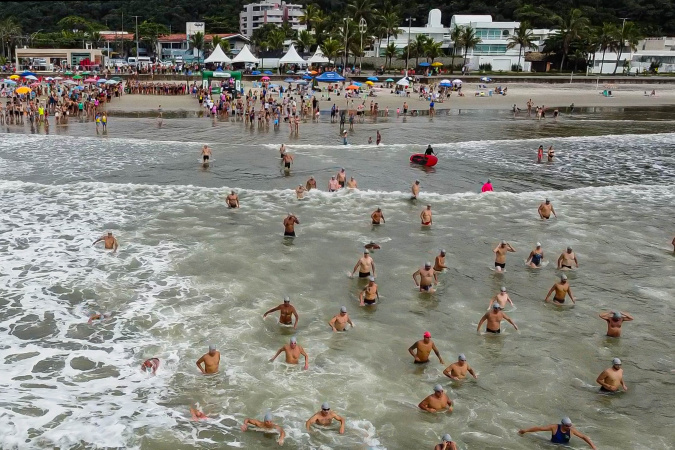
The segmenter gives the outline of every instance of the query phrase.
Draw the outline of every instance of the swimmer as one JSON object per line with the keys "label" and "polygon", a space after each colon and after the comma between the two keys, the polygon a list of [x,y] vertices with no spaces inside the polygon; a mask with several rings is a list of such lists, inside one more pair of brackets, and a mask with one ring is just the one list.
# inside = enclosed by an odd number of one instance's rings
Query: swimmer
{"label": "swimmer", "polygon": [[379,294],[377,284],[375,284],[375,278],[372,276],[369,277],[369,282],[359,295],[360,305],[361,306],[369,305],[370,306],[374,305],[379,299]]}
{"label": "swimmer", "polygon": [[284,219],[283,224],[285,229],[284,236],[289,237],[295,237],[296,235],[294,229],[295,225],[300,223],[296,216],[290,213],[289,213],[287,217]]}
{"label": "swimmer", "polygon": [[565,302],[566,297],[568,294],[574,305],[576,302],[573,296],[571,289],[567,280],[567,276],[563,274],[560,278],[560,282],[555,283],[551,288],[548,293],[544,301],[547,302],[550,295],[555,291],[555,294],[553,299],[553,303],[561,305]]}
{"label": "swimmer", "polygon": [[371,218],[373,226],[374,225],[378,225],[386,223],[385,219],[382,212],[381,208],[378,207],[376,211],[371,214]]}
{"label": "swimmer", "polygon": [[192,420],[201,420],[208,419],[208,416],[203,413],[200,408],[198,403],[197,402],[194,406],[190,408],[190,412],[191,414]]}
{"label": "swimmer", "polygon": [[379,146],[381,142],[381,135],[378,129],[376,132],[376,145],[378,145]]}
{"label": "swimmer", "polygon": [[354,189],[358,188],[357,182],[354,177],[350,177],[350,179],[347,183],[347,188]]}
{"label": "swimmer", "polygon": [[[432,293],[435,292],[432,286],[438,284],[438,278],[436,273],[432,267],[431,262],[426,262],[423,268],[418,269],[412,276],[416,286],[419,287],[420,292],[428,292]],[[417,277],[418,275],[420,279],[418,284]]]}
{"label": "swimmer", "polygon": [[552,146],[550,146],[547,152],[547,161],[549,162],[553,162],[555,154],[554,150]]}
{"label": "swimmer", "polygon": [[364,247],[367,249],[371,250],[378,250],[381,248],[380,245],[375,243],[371,241],[371,242],[367,244],[366,243]]}
{"label": "swimmer", "polygon": [[537,242],[535,249],[531,251],[525,264],[532,268],[540,268],[544,257],[543,251],[541,247],[541,243]]}
{"label": "swimmer", "polygon": [[[348,145],[347,136],[348,133],[347,130],[343,130],[342,136],[343,138],[343,145]],[[351,120],[351,117],[350,118]]]}
{"label": "swimmer", "polygon": [[480,329],[483,323],[487,321],[486,328],[486,332],[497,334],[501,333],[500,325],[502,320],[505,320],[513,326],[515,330],[519,330],[518,329],[517,325],[513,322],[511,318],[506,315],[502,310],[500,304],[495,302],[492,307],[488,312],[483,315],[478,324],[477,331],[480,332]]}
{"label": "swimmer", "polygon": [[333,332],[342,331],[347,331],[346,325],[349,324],[353,329],[354,325],[347,313],[347,308],[344,306],[342,306],[339,314],[335,315],[328,323],[332,329]]}
{"label": "swimmer", "polygon": [[541,203],[538,208],[538,215],[539,213],[541,219],[549,219],[551,214],[552,213],[557,219],[557,215],[553,207],[553,206],[548,198],[546,198],[544,203]]}
{"label": "swimmer", "polygon": [[411,191],[412,189],[412,195],[411,200],[416,200],[419,195],[420,189],[420,181],[416,179],[412,186]]}
{"label": "swimmer", "polygon": [[332,176],[331,179],[328,184],[328,192],[336,192],[340,187],[340,185],[335,176]]}
{"label": "swimmer", "polygon": [[418,406],[422,410],[433,413],[442,411],[447,409],[447,412],[453,412],[453,402],[445,393],[443,388],[440,384],[434,385],[434,393],[426,397]]}
{"label": "swimmer", "polygon": [[443,248],[441,251],[440,249],[440,254],[435,258],[433,270],[436,272],[439,272],[443,270],[448,268],[445,264],[445,260],[446,252]]}
{"label": "swimmer", "polygon": [[298,186],[295,190],[297,198],[299,200],[304,198],[304,192],[307,190],[302,185],[298,185]]}
{"label": "swimmer", "polygon": [[155,357],[156,358],[152,358],[145,360],[141,366],[141,371],[155,375],[157,370],[158,369],[160,365],[160,361],[159,359]]}
{"label": "swimmer", "polygon": [[487,182],[482,186],[481,191],[483,193],[488,192],[492,192],[493,190],[493,186],[491,183],[491,179],[487,179]]}
{"label": "swimmer", "polygon": [[424,153],[426,156],[435,155],[433,148],[432,149],[431,144],[428,144],[428,146]]}
{"label": "swimmer", "polygon": [[344,168],[340,168],[342,169],[336,175],[338,183],[341,189],[345,187],[346,179],[346,173]]}
{"label": "swimmer", "polygon": [[616,311],[612,311],[608,312],[599,314],[599,317],[607,322],[607,331],[606,335],[609,337],[617,337],[617,338],[621,336],[621,329],[623,321],[631,321],[635,319],[629,314],[624,312]]}
{"label": "swimmer", "polygon": [[541,163],[543,158],[543,150],[544,152],[543,145],[542,146],[541,144],[537,150],[537,163]]}
{"label": "swimmer", "polygon": [[104,241],[104,248],[108,250],[112,249],[114,254],[116,252],[119,246],[116,238],[114,237],[112,232],[108,232],[108,234],[104,236],[100,237],[100,238],[93,242],[92,246],[96,245],[99,242]]}
{"label": "swimmer", "polygon": [[446,368],[443,372],[443,374],[452,379],[457,381],[462,380],[466,378],[466,374],[468,373],[475,379],[477,379],[477,376],[473,369],[469,366],[465,355],[463,353],[458,356],[458,361],[452,364]]}
{"label": "swimmer", "polygon": [[210,148],[205,144],[204,145],[201,151],[202,160],[204,164],[208,163],[212,154],[212,152]]}
{"label": "swimmer", "polygon": [[375,277],[375,265],[373,260],[368,249],[364,249],[363,256],[359,259],[354,267],[353,271],[350,276],[353,277],[357,270],[359,270],[359,278],[366,278],[371,276]]}
{"label": "swimmer", "polygon": [[209,347],[209,351],[197,360],[196,364],[202,374],[208,374],[217,373],[219,369],[220,356],[220,352],[217,351],[215,345],[211,344]]}
{"label": "swimmer", "polygon": [[508,252],[514,252],[516,251],[510,244],[503,240],[500,243],[493,251],[495,254],[495,260],[494,265],[497,272],[505,270],[506,258]]}
{"label": "swimmer", "polygon": [[[264,313],[263,318],[264,320],[268,314],[278,311],[280,312],[279,323],[285,325],[293,325],[293,328],[297,329],[298,322],[299,320],[299,316],[295,307],[290,304],[290,298],[286,295],[283,300],[283,303],[271,309]],[[295,316],[295,324],[293,324],[292,316]]]}
{"label": "swimmer", "polygon": [[612,367],[605,370],[599,375],[595,382],[601,386],[599,391],[605,393],[614,392],[618,392],[620,386],[626,392],[628,389],[623,379],[622,361],[618,358],[614,358],[612,362]]}
{"label": "swimmer", "polygon": [[417,341],[409,347],[408,351],[414,358],[414,364],[424,364],[429,362],[429,356],[432,350],[435,353],[441,364],[445,364],[435,344],[431,339],[431,333],[427,331],[423,335],[423,339]]}
{"label": "swimmer", "polygon": [[421,224],[424,226],[430,226],[432,223],[432,218],[431,205],[427,205],[426,209],[421,212],[420,214]]}
{"label": "swimmer", "polygon": [[284,443],[285,433],[282,427],[272,422],[273,418],[270,412],[265,414],[263,421],[260,421],[256,419],[248,418],[245,419],[241,429],[244,433],[247,431],[249,426],[251,425],[255,427],[264,431],[278,431],[279,433],[278,443],[281,447]]}
{"label": "swimmer", "polygon": [[310,191],[312,189],[316,189],[317,187],[316,181],[315,180],[313,176],[310,176],[310,177],[306,183],[306,185],[305,187],[307,191]]}
{"label": "swimmer", "polygon": [[309,433],[311,425],[316,424],[324,426],[328,426],[332,424],[333,420],[340,422],[339,434],[344,434],[345,428],[345,419],[341,417],[334,412],[331,411],[330,406],[327,402],[324,402],[321,407],[321,411],[320,411],[313,415],[310,419],[306,421],[306,427]]}
{"label": "swimmer", "polygon": [[373,142],[373,140],[371,136],[369,136],[368,139],[368,144],[372,144]]}
{"label": "swimmer", "polygon": [[577,259],[571,247],[568,246],[565,253],[564,251],[557,260],[557,265],[558,269],[572,269],[572,263],[574,263],[577,269],[579,267]]}
{"label": "swimmer", "polygon": [[492,297],[489,302],[488,311],[494,303],[500,304],[499,305],[502,310],[508,302],[513,308],[514,305],[507,292],[506,287],[502,286],[499,293]]}
{"label": "swimmer", "polygon": [[293,163],[294,159],[293,155],[289,153],[285,153],[282,157],[282,162],[284,165],[284,170],[289,171],[290,171],[291,165]]}
{"label": "swimmer", "polygon": [[445,434],[442,438],[442,442],[434,447],[434,450],[457,450],[457,446],[456,445],[452,440],[450,434]]}
{"label": "swimmer", "polygon": [[234,190],[232,190],[230,194],[226,197],[226,201],[228,205],[228,208],[238,208],[240,207],[239,200],[238,196]]}
{"label": "swimmer", "polygon": [[286,154],[286,149],[285,144],[282,143],[279,149],[280,154],[280,158],[283,159],[284,157],[285,152]]}
{"label": "swimmer", "polygon": [[304,370],[307,370],[309,366],[308,356],[304,349],[299,345],[298,345],[295,337],[292,337],[289,343],[281,347],[274,356],[268,361],[273,362],[283,351],[285,354],[285,359],[287,364],[299,364],[299,357],[302,355],[305,359]]}
{"label": "swimmer", "polygon": [[93,321],[98,320],[102,321],[103,320],[108,319],[112,317],[112,313],[106,313],[94,312],[89,316],[88,323],[89,324],[93,323]]}
{"label": "swimmer", "polygon": [[572,435],[573,435],[583,440],[593,449],[597,450],[597,447],[593,443],[590,438],[574,428],[571,421],[568,417],[564,417],[560,424],[554,424],[518,430],[518,434],[522,436],[527,433],[538,432],[544,432],[549,431],[551,434],[551,442],[558,444],[568,444]]}

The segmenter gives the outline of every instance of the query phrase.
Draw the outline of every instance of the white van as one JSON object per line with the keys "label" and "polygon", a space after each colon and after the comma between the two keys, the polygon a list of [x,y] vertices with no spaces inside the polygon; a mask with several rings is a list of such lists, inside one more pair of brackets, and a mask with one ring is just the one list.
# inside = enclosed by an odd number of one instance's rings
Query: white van
{"label": "white van", "polygon": [[142,66],[140,67],[145,67],[151,65],[151,61],[150,57],[144,57],[142,56],[137,58],[135,57],[130,57],[128,58],[128,62],[129,66],[134,67],[138,65]]}

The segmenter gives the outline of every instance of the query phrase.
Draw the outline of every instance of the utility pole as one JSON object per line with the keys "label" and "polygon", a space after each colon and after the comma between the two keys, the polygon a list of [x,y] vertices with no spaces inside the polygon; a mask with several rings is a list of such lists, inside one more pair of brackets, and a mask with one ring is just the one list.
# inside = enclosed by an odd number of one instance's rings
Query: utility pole
{"label": "utility pole", "polygon": [[133,16],[136,20],[136,27],[135,31],[136,45],[136,67],[138,72],[139,64],[139,59],[138,61],[139,55],[139,46],[138,27],[138,17],[141,17],[139,16]]}
{"label": "utility pole", "polygon": [[411,17],[410,15],[406,20],[408,21],[408,41],[407,48],[406,67],[405,76],[407,79],[408,75],[408,68],[410,53],[410,40],[411,22],[415,21],[416,19]]}
{"label": "utility pole", "polygon": [[[359,27],[361,42],[360,46],[361,54],[363,53],[363,35],[367,28],[367,23],[366,21],[362,16],[359,22]],[[363,55],[360,55],[359,66],[359,73],[361,72],[362,56]]]}
{"label": "utility pole", "polygon": [[349,19],[348,18],[344,18],[345,24],[345,54],[342,77],[343,76],[344,78],[346,73],[348,50],[347,44],[348,46],[348,23]]}

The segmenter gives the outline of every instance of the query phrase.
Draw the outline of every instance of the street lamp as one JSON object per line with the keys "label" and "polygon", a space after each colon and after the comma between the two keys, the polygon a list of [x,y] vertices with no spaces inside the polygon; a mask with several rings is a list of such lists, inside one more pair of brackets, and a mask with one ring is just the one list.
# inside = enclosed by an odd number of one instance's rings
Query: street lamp
{"label": "street lamp", "polygon": [[362,16],[359,22],[359,27],[361,42],[360,46],[361,54],[359,62],[359,73],[361,72],[361,68],[363,49],[363,35],[367,28],[367,23],[366,21]]}
{"label": "street lamp", "polygon": [[348,43],[348,23],[349,19],[348,18],[344,18],[345,26],[345,53],[342,76],[345,77],[346,71],[347,59],[348,53],[347,55],[348,49],[347,47]]}
{"label": "street lamp", "polygon": [[138,29],[138,17],[141,17],[139,16],[133,16],[136,20],[136,27],[135,31],[136,45],[136,69],[138,73],[139,63],[139,59],[138,61],[139,55],[139,48]]}
{"label": "street lamp", "polygon": [[406,67],[405,76],[407,79],[408,75],[408,66],[410,54],[410,40],[411,22],[413,22],[417,19],[410,17],[412,16],[407,16],[409,17],[405,19],[408,23],[408,41],[407,48]]}

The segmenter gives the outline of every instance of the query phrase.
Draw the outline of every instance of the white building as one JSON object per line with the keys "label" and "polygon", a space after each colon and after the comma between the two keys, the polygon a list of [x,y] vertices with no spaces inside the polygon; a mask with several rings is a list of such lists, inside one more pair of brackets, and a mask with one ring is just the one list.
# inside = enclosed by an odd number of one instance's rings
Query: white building
{"label": "white building", "polygon": [[302,5],[296,4],[290,4],[283,1],[268,0],[264,0],[258,3],[251,3],[244,6],[244,10],[240,14],[240,33],[249,38],[253,35],[253,31],[265,24],[270,23],[281,26],[286,20],[294,30],[305,30],[306,26],[300,24],[300,18],[304,13]]}

